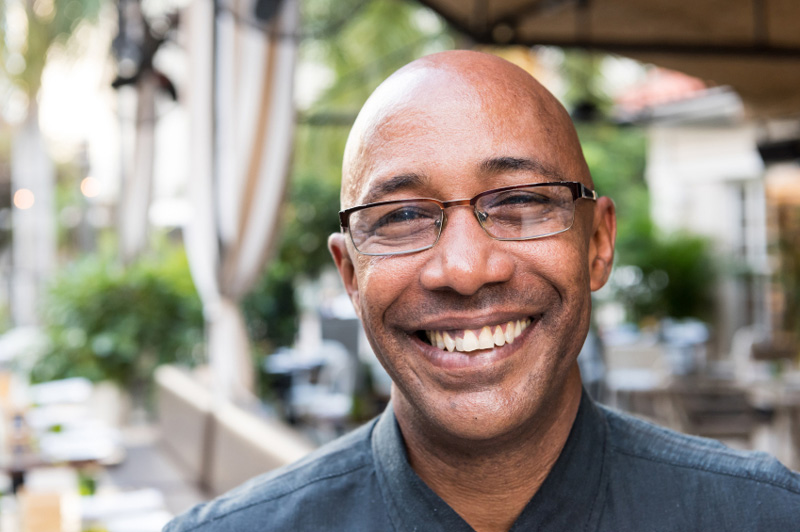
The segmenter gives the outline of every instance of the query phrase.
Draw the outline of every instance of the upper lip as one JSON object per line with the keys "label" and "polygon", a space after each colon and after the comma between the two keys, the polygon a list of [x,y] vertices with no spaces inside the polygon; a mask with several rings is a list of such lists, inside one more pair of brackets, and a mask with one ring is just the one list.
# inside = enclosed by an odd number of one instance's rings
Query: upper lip
{"label": "upper lip", "polygon": [[476,316],[472,315],[468,316],[464,315],[460,316],[456,315],[442,316],[438,316],[434,319],[424,321],[414,326],[413,331],[424,330],[456,330],[479,329],[487,325],[491,327],[505,324],[511,321],[526,319],[535,315],[537,313],[513,312],[493,312],[489,314]]}

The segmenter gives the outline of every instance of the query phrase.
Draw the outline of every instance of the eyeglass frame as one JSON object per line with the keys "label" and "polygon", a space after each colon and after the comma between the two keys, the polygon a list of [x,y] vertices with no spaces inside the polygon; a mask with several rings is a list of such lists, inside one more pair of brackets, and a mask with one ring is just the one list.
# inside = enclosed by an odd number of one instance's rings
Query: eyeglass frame
{"label": "eyeglass frame", "polygon": [[[571,181],[559,181],[555,182],[532,183],[508,186],[484,191],[469,199],[460,199],[445,201],[438,200],[434,198],[409,198],[376,202],[355,206],[339,211],[340,226],[342,232],[347,232],[354,247],[358,253],[368,256],[387,256],[407,254],[427,250],[436,245],[442,234],[446,220],[445,209],[456,206],[470,206],[480,226],[490,238],[500,241],[521,241],[537,239],[564,232],[572,228],[572,223],[564,229],[556,232],[528,237],[496,237],[490,233],[481,221],[476,210],[476,204],[479,199],[487,195],[518,189],[531,187],[562,186],[569,188],[573,197],[573,205],[579,199],[589,199],[596,202],[598,195],[596,191],[587,187],[582,183]],[[412,202],[415,201],[427,201],[437,204],[442,212],[442,224],[438,231],[437,237],[430,245],[410,250],[386,253],[366,253],[359,250],[350,231],[349,220],[351,214],[370,207]],[[574,206],[573,208],[573,224],[574,222]]]}

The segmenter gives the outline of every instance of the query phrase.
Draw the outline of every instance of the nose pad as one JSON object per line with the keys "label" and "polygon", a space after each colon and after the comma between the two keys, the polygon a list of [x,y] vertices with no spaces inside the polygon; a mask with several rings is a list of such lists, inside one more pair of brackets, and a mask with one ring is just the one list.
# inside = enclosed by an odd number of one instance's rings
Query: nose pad
{"label": "nose pad", "polygon": [[476,207],[475,206],[473,210],[474,210],[474,214],[482,228],[484,228],[484,223],[488,218],[488,214],[481,211]]}
{"label": "nose pad", "polygon": [[441,235],[441,233],[444,229],[447,223],[447,214],[445,210],[442,210],[441,217],[436,223],[438,227],[440,235]]}

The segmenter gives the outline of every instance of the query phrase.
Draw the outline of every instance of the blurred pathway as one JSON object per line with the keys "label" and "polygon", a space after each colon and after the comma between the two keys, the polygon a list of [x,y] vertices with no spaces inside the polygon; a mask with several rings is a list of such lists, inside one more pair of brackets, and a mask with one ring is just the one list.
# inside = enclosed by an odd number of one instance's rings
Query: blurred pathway
{"label": "blurred pathway", "polygon": [[163,493],[167,509],[175,516],[208,499],[203,492],[186,480],[186,476],[159,445],[157,428],[147,425],[124,428],[123,435],[127,452],[126,459],[119,465],[107,469],[108,481],[115,486],[125,490],[147,488],[155,488]]}

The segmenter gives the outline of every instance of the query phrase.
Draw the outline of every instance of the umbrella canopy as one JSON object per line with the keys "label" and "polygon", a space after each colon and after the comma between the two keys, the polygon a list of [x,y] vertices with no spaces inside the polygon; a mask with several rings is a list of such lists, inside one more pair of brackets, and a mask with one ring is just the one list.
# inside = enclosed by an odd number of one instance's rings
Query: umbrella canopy
{"label": "umbrella canopy", "polygon": [[751,112],[764,116],[786,115],[800,113],[800,35],[797,22],[800,18],[800,2],[793,0],[451,0],[419,0],[438,12],[456,28],[481,44],[548,45],[594,49],[615,53],[680,71],[722,85],[730,85],[740,94]]}

